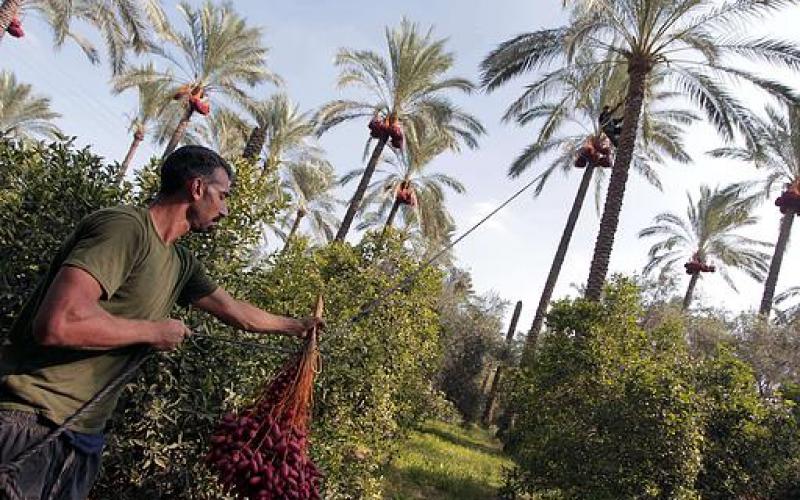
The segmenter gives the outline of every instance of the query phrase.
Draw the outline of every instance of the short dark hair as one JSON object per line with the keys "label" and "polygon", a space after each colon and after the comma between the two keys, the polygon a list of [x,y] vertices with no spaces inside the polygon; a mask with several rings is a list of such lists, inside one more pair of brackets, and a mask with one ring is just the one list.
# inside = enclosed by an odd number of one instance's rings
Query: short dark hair
{"label": "short dark hair", "polygon": [[231,167],[220,155],[208,148],[197,145],[186,145],[177,149],[167,156],[162,165],[160,173],[161,182],[159,193],[163,195],[170,195],[179,192],[188,180],[200,177],[209,179],[217,168],[224,169],[232,183],[234,175]]}

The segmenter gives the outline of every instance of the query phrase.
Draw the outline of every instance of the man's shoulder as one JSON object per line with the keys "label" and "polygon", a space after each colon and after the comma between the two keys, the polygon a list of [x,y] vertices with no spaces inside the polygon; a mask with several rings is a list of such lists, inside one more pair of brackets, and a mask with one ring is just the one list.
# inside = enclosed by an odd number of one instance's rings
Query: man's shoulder
{"label": "man's shoulder", "polygon": [[84,217],[81,221],[81,225],[112,227],[118,226],[122,228],[146,230],[146,209],[134,206],[120,205],[121,206],[108,207],[97,210]]}

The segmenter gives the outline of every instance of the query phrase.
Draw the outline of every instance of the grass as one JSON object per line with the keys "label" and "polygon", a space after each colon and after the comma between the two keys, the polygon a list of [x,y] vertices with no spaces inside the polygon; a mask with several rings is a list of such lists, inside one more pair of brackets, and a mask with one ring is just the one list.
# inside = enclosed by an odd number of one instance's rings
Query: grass
{"label": "grass", "polygon": [[475,427],[465,428],[440,422],[429,422],[412,434],[391,464],[387,476],[387,483],[385,487],[385,498],[393,500],[413,500],[420,499],[433,500],[456,499],[463,500],[496,498],[497,489],[502,485],[502,469],[512,467],[513,463],[501,453],[500,444],[485,430]]}

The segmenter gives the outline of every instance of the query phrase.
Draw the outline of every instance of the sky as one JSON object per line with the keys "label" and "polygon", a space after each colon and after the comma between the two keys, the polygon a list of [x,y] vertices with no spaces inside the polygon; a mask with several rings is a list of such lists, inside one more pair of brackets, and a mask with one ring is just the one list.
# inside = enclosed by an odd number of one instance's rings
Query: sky
{"label": "sky", "polygon": [[[433,25],[435,36],[448,38],[447,48],[457,55],[452,74],[477,80],[479,62],[499,43],[523,32],[558,26],[566,20],[559,1],[529,0],[460,1],[412,0],[390,4],[351,0],[239,1],[233,5],[251,24],[263,26],[265,42],[270,48],[268,66],[285,80],[285,91],[305,110],[311,110],[332,99],[352,97],[352,92],[335,88],[337,70],[332,62],[338,48],[371,49],[385,54],[384,28],[398,25],[403,16],[423,25]],[[524,302],[518,330],[527,332],[581,176],[574,172],[568,176],[555,175],[537,199],[529,190],[454,248],[458,266],[470,270],[477,293],[494,293],[510,302],[507,317],[518,299]],[[23,18],[27,36],[20,40],[5,37],[0,45],[0,69],[13,71],[20,81],[32,84],[36,92],[52,99],[52,108],[63,116],[56,122],[67,133],[111,161],[122,160],[130,142],[129,120],[136,107],[135,93],[111,94],[108,64],[93,66],[73,43],[54,51],[49,29],[31,14]],[[490,94],[454,95],[454,101],[481,120],[487,130],[478,150],[440,156],[432,162],[429,171],[450,174],[466,184],[466,195],[448,195],[448,206],[457,224],[456,235],[463,232],[541,172],[544,163],[534,165],[518,179],[507,178],[508,165],[536,135],[536,126],[522,128],[500,122],[504,110],[535,75],[527,75]],[[710,159],[704,152],[724,145],[710,125],[698,124],[687,129],[686,144],[695,161],[687,165],[668,163],[658,169],[665,189],[662,193],[633,175],[629,180],[609,272],[634,274],[644,267],[650,242],[638,240],[636,234],[663,210],[685,215],[688,192],[696,197],[701,184],[722,185],[764,175],[742,162]],[[572,284],[585,283],[601,216],[590,201],[581,214],[554,297],[577,294]],[[757,309],[763,287],[743,274],[734,273],[739,293],[730,289],[718,275],[705,276],[698,287],[698,297],[710,305],[736,311]],[[319,141],[339,174],[363,166],[362,153],[367,131],[365,122],[340,125]],[[747,29],[750,36],[767,34],[800,43],[796,27],[800,22],[800,9],[792,9]],[[780,214],[770,201],[756,211],[762,221],[746,235],[771,242],[776,241]],[[800,245],[794,244],[786,254],[777,291],[799,284]],[[735,89],[747,104],[761,110],[764,100],[746,87]],[[139,164],[162,148],[146,143],[137,156]],[[252,90],[254,96],[266,97],[277,90],[265,85]],[[163,2],[170,16],[177,20],[174,2]],[[354,184],[341,191],[341,198],[349,198]],[[685,286],[689,277],[682,275],[679,286]],[[89,28],[78,26],[93,37]]]}

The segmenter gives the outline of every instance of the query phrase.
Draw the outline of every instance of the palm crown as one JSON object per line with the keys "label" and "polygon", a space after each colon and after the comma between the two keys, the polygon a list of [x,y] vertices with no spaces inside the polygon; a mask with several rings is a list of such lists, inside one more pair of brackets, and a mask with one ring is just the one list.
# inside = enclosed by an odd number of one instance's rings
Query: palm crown
{"label": "palm crown", "polygon": [[712,263],[729,286],[737,290],[729,271],[735,269],[745,273],[757,281],[763,281],[768,267],[769,254],[761,250],[773,246],[769,243],[739,235],[737,231],[754,225],[759,220],[751,214],[757,197],[746,193],[744,185],[734,185],[721,189],[701,186],[699,199],[695,200],[687,193],[688,203],[685,219],[672,212],[664,212],[655,217],[654,224],[640,231],[639,238],[657,237],[661,239],[650,248],[648,255],[649,261],[644,270],[646,275],[658,269],[664,274],[675,272],[675,266],[694,261],[704,264]]}
{"label": "palm crown", "polygon": [[[169,109],[176,118],[183,113],[165,151],[170,152],[181,140],[193,112],[208,113],[209,99],[225,98],[213,104],[225,106],[226,101],[245,106],[252,103],[243,86],[252,87],[264,81],[279,83],[279,78],[266,68],[267,48],[263,45],[261,28],[248,26],[243,18],[234,12],[230,4],[218,6],[208,2],[196,10],[184,1],[177,7],[188,27],[188,32],[176,32],[170,29],[162,33],[165,44],[151,47],[151,51],[160,58],[165,65],[152,70],[143,67],[130,69],[115,79],[114,88],[118,92],[145,82],[163,82],[169,86],[175,100]],[[167,141],[166,132],[161,141]]]}
{"label": "palm crown", "polygon": [[61,116],[50,109],[50,98],[37,96],[30,85],[18,82],[14,74],[3,70],[0,74],[0,136],[5,136],[23,139],[46,138],[55,138],[61,131],[50,121]]}
{"label": "palm crown", "polygon": [[403,142],[413,147],[420,142],[423,132],[442,136],[450,149],[459,150],[461,142],[471,148],[477,147],[477,136],[484,134],[484,128],[476,118],[463,111],[447,97],[447,93],[453,91],[469,93],[475,88],[472,82],[463,78],[446,76],[454,64],[454,55],[444,49],[446,40],[433,38],[432,28],[423,34],[417,25],[404,18],[398,28],[386,30],[388,59],[373,51],[341,49],[335,60],[340,69],[338,83],[340,87],[357,86],[372,96],[370,100],[335,100],[323,106],[317,116],[320,134],[339,123],[358,118],[372,117],[370,124],[371,136],[378,140],[348,207],[336,236],[337,241],[344,239],[361,204],[387,140],[391,136],[393,146],[402,148]]}

